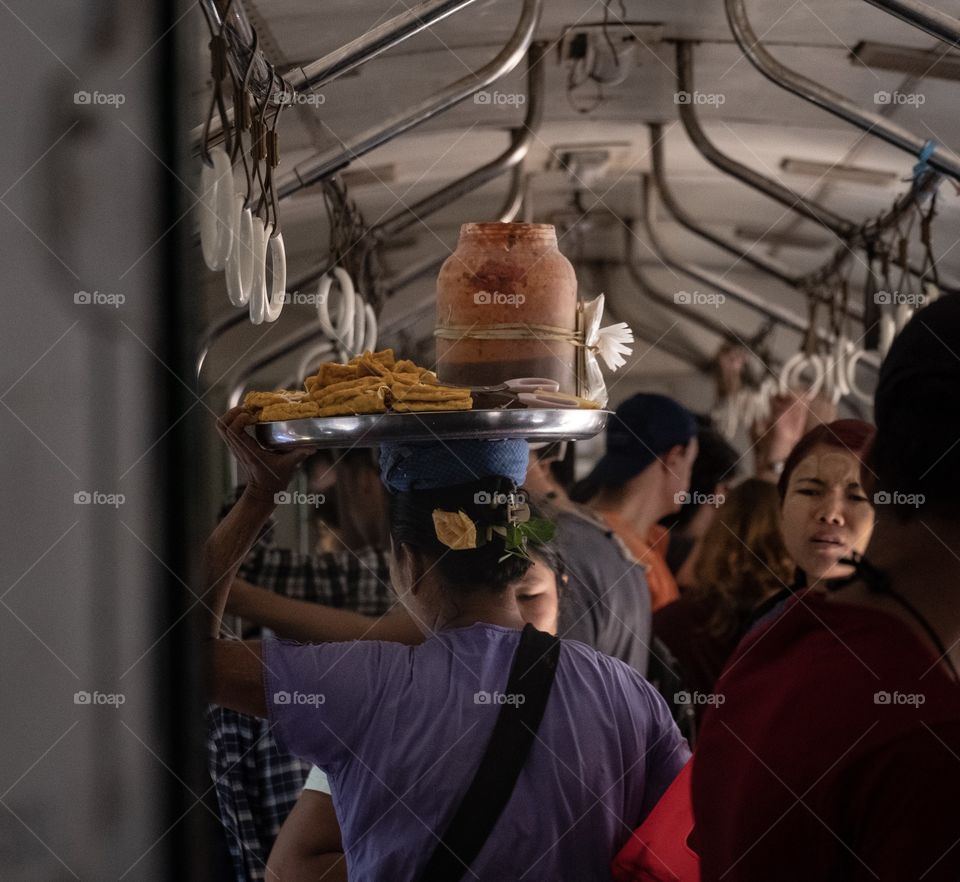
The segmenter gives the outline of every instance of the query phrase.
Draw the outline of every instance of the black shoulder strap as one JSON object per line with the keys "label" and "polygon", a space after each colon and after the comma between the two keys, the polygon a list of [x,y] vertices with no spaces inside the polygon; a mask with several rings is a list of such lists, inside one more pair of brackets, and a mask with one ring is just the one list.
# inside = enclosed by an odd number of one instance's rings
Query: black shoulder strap
{"label": "black shoulder strap", "polygon": [[484,845],[509,799],[531,748],[543,715],[557,668],[561,643],[555,636],[538,631],[529,623],[523,629],[504,694],[508,700],[503,703],[487,748],[473,779],[442,838],[438,843],[420,878],[420,882],[456,882],[461,879]]}

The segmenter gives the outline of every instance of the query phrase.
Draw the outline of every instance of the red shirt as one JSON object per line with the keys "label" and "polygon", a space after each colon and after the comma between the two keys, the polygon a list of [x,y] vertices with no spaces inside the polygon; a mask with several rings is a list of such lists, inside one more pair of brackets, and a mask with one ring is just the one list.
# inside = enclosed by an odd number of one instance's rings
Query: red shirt
{"label": "red shirt", "polygon": [[750,633],[738,647],[715,688],[724,702],[707,710],[694,762],[692,783],[696,841],[701,858],[702,882],[828,882],[832,880],[956,882],[960,879],[960,688],[930,650],[904,622],[883,612],[808,593],[791,602],[781,615]]}

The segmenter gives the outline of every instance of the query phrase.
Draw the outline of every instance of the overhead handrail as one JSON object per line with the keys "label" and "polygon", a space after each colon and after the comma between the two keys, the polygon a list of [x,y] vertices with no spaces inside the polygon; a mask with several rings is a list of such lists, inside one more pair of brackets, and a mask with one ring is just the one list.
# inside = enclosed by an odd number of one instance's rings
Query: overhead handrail
{"label": "overhead handrail", "polygon": [[[429,215],[478,188],[508,169],[512,170],[511,184],[504,205],[495,218],[501,222],[512,222],[519,212],[524,195],[523,178],[523,160],[536,135],[542,120],[543,66],[539,62],[542,57],[543,43],[535,43],[529,46],[527,112],[522,127],[512,131],[524,133],[525,137],[520,143],[524,149],[517,151],[518,137],[512,136],[510,146],[493,161],[471,172],[426,199],[431,203],[425,208],[419,203],[411,208],[419,219]],[[217,340],[231,329],[245,323],[245,314],[232,313],[215,321],[206,331],[197,354],[195,374],[198,386],[204,363],[211,348]],[[438,269],[449,254],[445,253],[441,256],[430,258],[404,271],[388,283],[388,295]],[[296,280],[288,289],[299,291],[316,282],[332,268],[325,263]],[[371,231],[375,236],[381,229],[381,225],[375,225]]]}
{"label": "overhead handrail", "polygon": [[800,277],[792,273],[790,269],[780,262],[767,259],[740,248],[730,241],[700,225],[676,200],[667,183],[663,151],[662,138],[663,126],[659,123],[649,124],[651,136],[653,181],[663,205],[679,224],[696,235],[708,241],[742,261],[790,286],[795,286],[800,282]]}
{"label": "overhead handrail", "polygon": [[[703,312],[691,309],[677,302],[670,296],[657,289],[649,280],[639,262],[636,252],[636,220],[626,223],[624,230],[624,265],[628,273],[647,298],[661,307],[681,317],[685,320],[715,335],[725,342],[735,343],[735,335],[720,322]],[[648,208],[646,200],[642,200],[640,222],[644,228],[648,228],[649,220],[646,213]]]}
{"label": "overhead handrail", "polygon": [[[320,320],[311,322],[279,342],[249,365],[236,372],[233,378],[228,401],[240,401],[248,379],[257,371],[309,344],[316,344],[325,331]],[[514,168],[510,188],[497,219],[501,222],[512,222],[520,210],[525,181],[522,165]],[[439,268],[451,252],[447,252],[440,256],[431,257],[414,268],[394,277],[387,285],[388,297],[397,290]],[[399,318],[381,327],[378,334],[381,338],[396,331],[407,324],[404,320],[435,306],[435,292]],[[217,327],[224,327],[228,323],[221,321]]]}
{"label": "overhead handrail", "polygon": [[[825,227],[841,238],[845,238],[852,234],[855,224],[761,173],[723,153],[709,140],[701,127],[692,101],[678,104],[679,119],[694,145],[705,159],[716,167],[769,196],[792,210]],[[693,50],[690,42],[678,41],[676,52],[678,89],[693,95]]]}
{"label": "overhead handrail", "polygon": [[342,146],[305,161],[277,183],[278,198],[282,199],[347,167],[352,161],[410,129],[424,122],[487,86],[514,69],[524,56],[532,40],[539,17],[542,0],[523,0],[523,6],[517,26],[509,41],[491,61],[444,88],[434,96],[420,102],[407,111],[394,115],[381,125],[354,136]]}
{"label": "overhead handrail", "polygon": [[[290,88],[285,93],[263,76],[257,78],[257,91],[269,90],[269,100],[288,100],[289,95],[316,90],[476,1],[472,0],[422,0],[401,13],[366,32],[343,46],[308,64],[295,66],[283,73],[283,79]],[[245,70],[252,46],[252,28],[241,6],[236,3],[237,15],[228,15],[228,31],[233,30],[232,39],[234,64]],[[221,18],[215,0],[200,0],[219,24]],[[216,143],[223,137],[219,121],[211,129],[211,143]],[[260,54],[257,64],[262,71],[266,62],[261,50],[257,50]],[[228,119],[233,119],[232,110],[228,112]],[[199,138],[194,136],[193,141],[198,142]]]}
{"label": "overhead handrail", "polygon": [[388,238],[417,223],[420,219],[433,213],[493,179],[505,171],[516,167],[523,161],[534,141],[541,124],[543,115],[543,93],[545,77],[542,61],[548,46],[542,42],[533,42],[527,52],[527,109],[522,125],[511,130],[510,144],[499,156],[472,172],[445,186],[411,206],[403,208],[375,226],[374,230],[379,237]]}
{"label": "overhead handrail", "polygon": [[937,38],[955,46],[960,42],[960,20],[917,0],[865,0],[870,4],[893,15],[901,20],[918,28]]}
{"label": "overhead handrail", "polygon": [[[368,234],[380,240],[388,239],[482,186],[508,170],[518,168],[525,158],[536,137],[542,122],[543,112],[543,95],[545,76],[542,61],[547,45],[536,41],[529,48],[527,55],[527,75],[526,114],[521,126],[511,130],[510,144],[499,156],[477,169],[466,174],[410,206],[403,206],[385,219],[371,227]],[[300,289],[315,282],[330,270],[330,265],[326,263],[320,267],[310,271],[297,281],[295,288]],[[511,188],[514,199],[523,197],[515,181]],[[412,277],[410,282],[422,276],[422,272]],[[431,262],[425,271],[433,267]],[[509,220],[516,216],[514,211]]]}
{"label": "overhead handrail", "polygon": [[[838,215],[816,202],[795,192],[774,179],[760,173],[719,150],[707,137],[700,124],[693,102],[679,104],[679,118],[691,141],[704,158],[716,167],[795,212],[823,226],[839,237],[845,244],[824,267],[796,280],[795,285],[810,286],[820,282],[850,256],[850,249],[864,248],[885,230],[896,223],[904,213],[914,206],[917,198],[934,187],[936,183],[936,175],[932,173],[924,175],[921,181],[915,181],[908,191],[898,199],[892,209],[876,221],[868,224],[860,224]],[[693,48],[689,42],[678,40],[676,57],[678,90],[692,94],[695,88],[694,77]],[[920,280],[926,276],[923,270],[911,265],[908,271]],[[944,292],[954,292],[957,287],[941,284]]]}
{"label": "overhead handrail", "polygon": [[960,181],[960,160],[955,159],[940,147],[917,136],[878,113],[863,109],[845,97],[781,64],[766,49],[749,22],[743,0],[724,0],[727,18],[735,39],[746,57],[761,73],[777,85],[876,137],[880,138],[915,157],[921,156],[932,169]]}
{"label": "overhead handrail", "polygon": [[[643,180],[643,198],[646,204],[645,227],[651,246],[659,259],[667,266],[719,291],[777,324],[787,327],[803,335],[808,334],[809,322],[789,309],[767,301],[750,291],[720,276],[694,264],[684,264],[669,253],[659,239],[652,223],[654,190],[645,174]],[[873,352],[867,352],[860,361],[863,365],[879,369],[879,360]],[[829,343],[835,342],[824,328],[816,328],[815,333],[820,340]]]}
{"label": "overhead handrail", "polygon": [[[496,216],[497,222],[510,223],[515,220],[523,205],[526,186],[526,178],[522,164],[512,168],[510,187],[500,210]],[[438,255],[430,257],[394,276],[387,284],[386,294],[388,298],[404,287],[439,269],[451,252],[446,251]]]}

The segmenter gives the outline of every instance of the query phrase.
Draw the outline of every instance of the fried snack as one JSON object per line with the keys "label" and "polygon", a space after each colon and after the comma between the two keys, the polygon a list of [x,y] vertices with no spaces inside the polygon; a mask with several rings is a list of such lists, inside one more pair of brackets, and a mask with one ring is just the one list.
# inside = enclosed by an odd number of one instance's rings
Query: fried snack
{"label": "fried snack", "polygon": [[349,365],[358,365],[365,361],[369,362],[371,361],[379,365],[388,369],[392,369],[396,361],[394,351],[389,348],[384,350],[373,352],[367,351],[351,359]]}
{"label": "fried snack", "polygon": [[354,415],[386,412],[386,403],[383,396],[368,391],[353,398],[340,402],[327,405],[319,408],[319,416],[323,417],[343,415]]}
{"label": "fried snack", "polygon": [[314,399],[320,408],[352,401],[367,395],[374,395],[382,401],[386,401],[386,397],[390,387],[383,382],[379,385],[366,388],[356,388],[345,389],[331,395],[325,395]]}
{"label": "fried snack", "polygon": [[338,363],[330,362],[321,365],[316,376],[308,377],[304,384],[307,391],[312,393],[316,388],[325,387],[339,382],[356,379],[359,375],[357,365],[346,365]]}
{"label": "fried snack", "polygon": [[346,364],[330,362],[320,365],[316,374],[304,380],[305,391],[280,390],[273,392],[251,392],[244,398],[244,405],[262,421],[362,414],[384,413],[389,409],[406,412],[471,409],[473,405],[469,389],[441,386],[434,372],[419,366],[411,359],[397,360],[392,348],[375,352],[367,351],[354,357]]}
{"label": "fried snack", "polygon": [[414,384],[407,384],[397,381],[391,387],[392,397],[398,401],[439,401],[458,400],[471,397],[468,389],[418,383]]}
{"label": "fried snack", "polygon": [[459,411],[472,409],[472,398],[468,396],[464,398],[445,401],[395,401],[392,405],[392,410],[399,413],[414,412]]}
{"label": "fried snack", "polygon": [[350,380],[346,380],[323,387],[316,387],[309,393],[309,397],[314,400],[322,400],[345,392],[349,393],[348,398],[352,396],[384,384],[383,377],[359,377]]}
{"label": "fried snack", "polygon": [[390,376],[390,369],[385,365],[375,360],[366,353],[357,366],[358,370],[358,375],[362,377],[378,377],[382,378]]}
{"label": "fried snack", "polygon": [[320,409],[316,403],[312,401],[291,402],[271,404],[264,407],[258,414],[259,422],[266,422],[299,419],[320,416]]}

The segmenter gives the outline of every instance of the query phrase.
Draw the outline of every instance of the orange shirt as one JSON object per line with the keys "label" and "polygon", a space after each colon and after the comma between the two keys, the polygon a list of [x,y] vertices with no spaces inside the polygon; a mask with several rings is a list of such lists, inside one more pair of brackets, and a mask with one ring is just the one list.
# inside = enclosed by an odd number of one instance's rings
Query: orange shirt
{"label": "orange shirt", "polygon": [[653,612],[679,598],[680,594],[676,581],[666,562],[665,556],[669,540],[669,530],[659,525],[654,525],[646,535],[640,533],[627,521],[618,515],[604,511],[601,516],[627,547],[636,560],[644,566],[651,597],[651,608]]}

